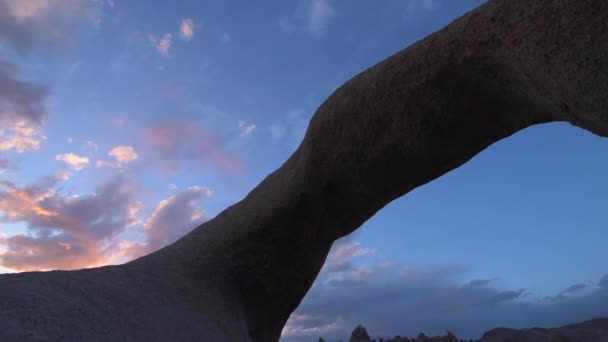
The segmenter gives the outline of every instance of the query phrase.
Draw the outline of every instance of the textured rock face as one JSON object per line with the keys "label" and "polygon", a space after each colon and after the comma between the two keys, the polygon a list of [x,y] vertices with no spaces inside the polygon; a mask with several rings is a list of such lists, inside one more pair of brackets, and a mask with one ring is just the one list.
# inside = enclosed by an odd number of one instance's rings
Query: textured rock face
{"label": "textured rock face", "polygon": [[279,338],[283,325],[311,286],[334,240],[350,233],[389,202],[459,166],[491,144],[531,125],[554,121],[566,121],[600,135],[608,137],[608,3],[604,0],[491,0],[437,32],[354,77],[329,97],[314,114],[304,140],[294,154],[243,199],[172,245],[125,265],[70,272],[31,273],[0,276],[0,341],[100,341],[143,340],[273,341]]}

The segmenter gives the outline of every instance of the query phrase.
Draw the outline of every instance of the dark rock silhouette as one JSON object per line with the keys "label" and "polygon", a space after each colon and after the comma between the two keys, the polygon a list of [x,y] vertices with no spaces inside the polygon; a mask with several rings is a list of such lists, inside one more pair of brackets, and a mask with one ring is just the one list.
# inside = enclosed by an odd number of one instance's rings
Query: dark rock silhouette
{"label": "dark rock silhouette", "polygon": [[319,272],[334,241],[356,229],[389,202],[459,166],[490,145],[531,125],[563,120],[602,136],[608,136],[608,4],[607,0],[490,0],[437,32],[359,74],[335,91],[319,108],[310,122],[304,140],[291,157],[239,202],[168,247],[124,265],[67,272],[34,272],[0,276],[0,341],[276,341],[291,312],[297,307]]}
{"label": "dark rock silhouette", "polygon": [[562,327],[548,329],[542,328],[535,328],[516,330],[517,329],[499,328],[493,329],[483,334],[479,342],[501,342],[505,341],[526,342],[608,342],[608,318],[600,318],[580,323],[567,325]]}
{"label": "dark rock silhouette", "polygon": [[[397,336],[391,339],[378,338],[378,342],[488,342],[608,342],[608,318],[599,318],[583,322],[550,329],[542,328],[519,329],[501,328],[496,328],[488,331],[482,335],[481,339],[475,340],[458,339],[454,334],[448,331],[445,336],[440,336],[428,337],[421,332],[415,339]],[[364,327],[360,325],[353,331],[350,342],[357,341],[371,341]],[[365,332],[366,339],[356,340],[352,340],[356,333],[360,335],[361,331]]]}
{"label": "dark rock silhouette", "polygon": [[359,324],[353,331],[349,340],[349,342],[371,342],[371,340],[366,330],[363,326]]}

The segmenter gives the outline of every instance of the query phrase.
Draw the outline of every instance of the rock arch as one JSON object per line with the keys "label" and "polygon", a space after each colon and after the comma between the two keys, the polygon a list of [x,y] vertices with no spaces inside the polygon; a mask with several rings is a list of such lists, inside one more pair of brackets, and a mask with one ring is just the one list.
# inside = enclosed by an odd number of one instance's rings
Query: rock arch
{"label": "rock arch", "polygon": [[273,341],[279,338],[282,327],[314,281],[334,240],[353,231],[390,201],[458,167],[491,144],[529,126],[552,121],[566,121],[604,137],[608,136],[608,2],[601,0],[491,0],[442,29],[363,72],[339,88],[320,106],[310,123],[305,138],[294,154],[239,202],[168,247],[127,264],[69,272],[36,272],[0,276],[0,340],[36,341],[41,340],[140,340]]}

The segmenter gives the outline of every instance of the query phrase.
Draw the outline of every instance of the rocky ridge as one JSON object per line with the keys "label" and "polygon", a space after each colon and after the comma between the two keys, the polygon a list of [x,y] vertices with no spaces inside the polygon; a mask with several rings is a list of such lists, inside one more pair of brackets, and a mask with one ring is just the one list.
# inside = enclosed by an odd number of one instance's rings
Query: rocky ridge
{"label": "rocky ridge", "polygon": [[[440,336],[428,337],[421,332],[416,338],[410,338],[398,336],[386,339],[385,338],[371,339],[365,328],[360,323],[352,332],[349,342],[608,342],[608,318],[600,318],[555,328],[541,328],[537,327],[524,329],[495,328],[485,332],[479,340],[467,339],[460,339],[448,330],[445,336]],[[325,341],[322,337],[319,341]]]}

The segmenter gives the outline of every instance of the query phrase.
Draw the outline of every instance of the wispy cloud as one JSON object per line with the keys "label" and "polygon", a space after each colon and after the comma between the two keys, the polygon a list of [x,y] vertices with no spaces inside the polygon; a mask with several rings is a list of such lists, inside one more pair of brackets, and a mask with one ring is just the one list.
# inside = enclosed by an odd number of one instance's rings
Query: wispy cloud
{"label": "wispy cloud", "polygon": [[404,20],[408,21],[416,18],[423,14],[435,11],[441,7],[439,0],[407,0],[404,11]]}
{"label": "wispy cloud", "polygon": [[118,245],[118,249],[112,254],[129,260],[150,253],[172,243],[187,233],[200,224],[207,220],[204,211],[200,206],[200,200],[211,197],[213,193],[209,188],[200,186],[192,186],[161,201],[156,205],[143,226],[142,230],[145,237],[145,241],[141,243],[124,241]]}
{"label": "wispy cloud", "polygon": [[240,131],[240,136],[241,138],[246,136],[250,134],[255,130],[256,126],[255,124],[246,122],[247,121],[239,120],[238,124]]}
{"label": "wispy cloud", "polygon": [[224,43],[225,44],[230,43],[232,41],[232,37],[229,33],[225,32],[222,32],[220,35],[220,42]]}
{"label": "wispy cloud", "polygon": [[148,39],[151,45],[156,49],[158,53],[167,58],[171,57],[170,53],[170,49],[172,44],[172,33],[165,33],[162,37],[158,38],[153,35],[148,35]]}
{"label": "wispy cloud", "polygon": [[202,199],[211,197],[213,193],[208,187],[192,186],[160,202],[154,209],[144,227],[144,232],[146,236],[147,250],[152,251],[168,245],[184,235],[206,219],[205,214],[198,202]]}
{"label": "wispy cloud", "polygon": [[64,163],[68,165],[72,169],[76,171],[82,170],[89,162],[89,158],[80,156],[76,154],[72,153],[66,153],[62,154],[55,155],[55,159]]}
{"label": "wispy cloud", "polygon": [[328,0],[312,0],[312,3],[308,17],[308,29],[312,34],[319,35],[323,35],[325,32],[328,24],[335,14],[335,10],[329,4]]}
{"label": "wispy cloud", "polygon": [[274,140],[278,140],[289,139],[292,145],[296,145],[300,143],[304,136],[310,120],[310,118],[303,109],[297,108],[288,111],[284,116],[277,119],[277,120],[267,127],[270,137]]}
{"label": "wispy cloud", "polygon": [[278,19],[279,26],[283,32],[289,33],[295,30],[302,31],[317,37],[323,36],[326,32],[328,26],[335,15],[336,11],[331,5],[329,0],[301,0],[298,4],[293,14],[289,16],[282,17]]}
{"label": "wispy cloud", "polygon": [[181,168],[184,162],[206,163],[211,162],[214,167],[224,172],[228,172],[232,173],[241,171],[241,164],[239,160],[232,155],[224,151],[223,146],[223,140],[217,136],[215,131],[206,128],[198,123],[174,122],[156,125],[146,128],[143,132],[142,137],[148,147],[152,156],[160,157],[161,166],[168,170],[177,170]]}
{"label": "wispy cloud", "polygon": [[179,29],[179,37],[183,40],[188,41],[192,39],[194,37],[195,33],[195,28],[194,21],[189,18],[185,18],[181,21]]}

